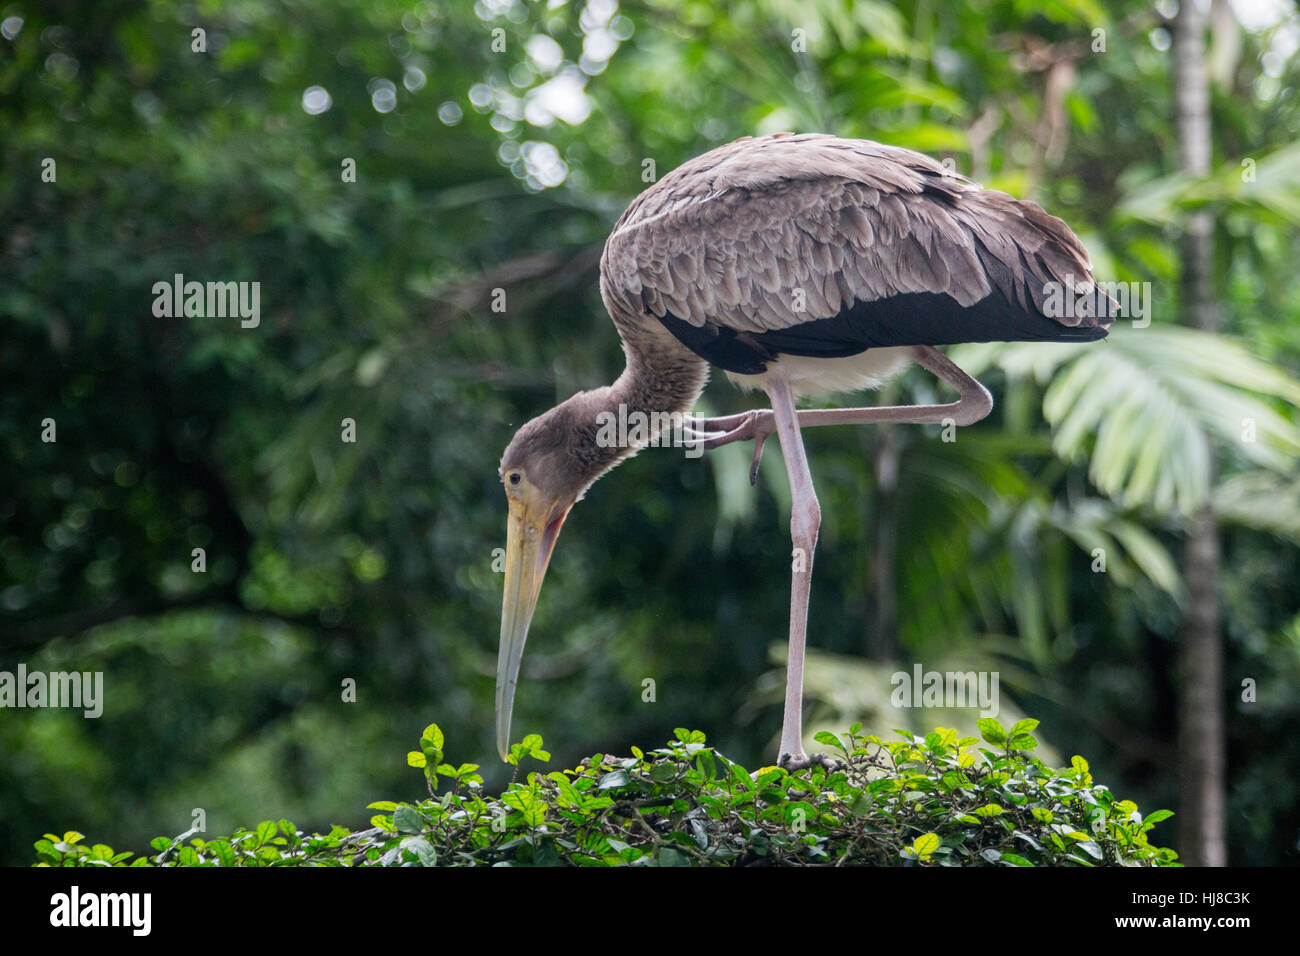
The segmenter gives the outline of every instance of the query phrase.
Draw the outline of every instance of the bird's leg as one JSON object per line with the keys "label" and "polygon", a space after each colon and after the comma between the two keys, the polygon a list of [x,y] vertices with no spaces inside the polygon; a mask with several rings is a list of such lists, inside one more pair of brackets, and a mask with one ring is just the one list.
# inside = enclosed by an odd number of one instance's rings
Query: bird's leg
{"label": "bird's leg", "polygon": [[[797,419],[800,427],[842,424],[898,423],[970,425],[984,418],[992,410],[992,396],[980,383],[931,346],[916,346],[912,351],[914,359],[926,369],[952,386],[959,394],[958,401],[940,405],[882,406],[843,409],[820,409],[797,411]],[[703,448],[710,449],[736,441],[754,439],[756,443],[754,461],[751,467],[751,482],[756,478],[758,462],[761,456],[763,439],[776,430],[772,410],[760,409],[722,417],[691,420],[689,427],[695,437],[703,440]]]}
{"label": "bird's leg", "polygon": [[792,500],[791,528],[793,547],[790,630],[785,707],[778,765],[793,771],[817,763],[832,768],[839,762],[822,754],[805,755],[802,749],[802,694],[807,622],[813,558],[820,524],[820,511],[800,431],[802,427],[833,424],[906,423],[971,424],[984,418],[992,409],[992,396],[981,384],[931,346],[914,347],[914,360],[959,391],[958,401],[942,405],[894,406],[796,411],[789,383],[772,375],[765,385],[772,403],[772,411],[758,410],[720,418],[692,420],[706,449],[754,437],[756,446],[750,481],[755,478],[763,439],[774,431],[778,434],[790,481]]}
{"label": "bird's leg", "polygon": [[902,423],[927,424],[945,424],[950,421],[955,425],[964,426],[978,422],[989,414],[993,404],[991,395],[986,388],[932,346],[917,346],[911,351],[917,363],[959,391],[959,401],[940,405],[884,406],[844,409],[827,409],[807,410],[797,413],[800,427],[841,424]]}
{"label": "bird's leg", "polygon": [[793,545],[790,630],[785,705],[778,764],[788,770],[798,770],[819,762],[831,769],[839,763],[820,754],[806,755],[802,747],[802,701],[804,656],[813,558],[819,530],[821,514],[796,415],[793,395],[787,382],[774,376],[766,385],[772,403],[776,429],[787,468],[792,496],[791,531]]}

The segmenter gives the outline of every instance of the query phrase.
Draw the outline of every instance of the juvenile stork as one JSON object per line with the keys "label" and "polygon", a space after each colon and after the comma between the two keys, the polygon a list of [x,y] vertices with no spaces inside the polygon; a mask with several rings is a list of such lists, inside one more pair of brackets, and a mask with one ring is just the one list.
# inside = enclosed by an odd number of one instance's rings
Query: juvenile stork
{"label": "juvenile stork", "polygon": [[[812,562],[821,514],[801,436],[802,427],[837,424],[978,422],[993,408],[990,392],[937,351],[936,345],[993,341],[1090,341],[1105,337],[1114,304],[1095,283],[1085,248],[1065,224],[1033,203],[982,188],[919,152],[824,135],[776,135],[738,140],[688,161],[637,197],[618,221],[603,250],[600,280],[601,295],[623,342],[627,368],[612,386],[579,393],[518,429],[499,465],[509,507],[506,567],[496,689],[497,744],[505,759],[516,686],[528,628],[554,544],[571,507],[598,478],[639,449],[599,439],[603,414],[645,415],[650,423],[690,412],[714,364],[742,387],[764,389],[772,407],[712,419],[688,419],[692,436],[707,448],[753,439],[752,482],[766,436],[777,433],[792,491],[791,534],[804,559],[792,578],[786,698],[779,761],[790,770],[810,765],[801,742],[803,664]],[[913,360],[954,388],[960,397],[950,404],[796,411],[797,398],[877,387]],[[1051,306],[1067,295],[1072,299],[1069,310]]]}

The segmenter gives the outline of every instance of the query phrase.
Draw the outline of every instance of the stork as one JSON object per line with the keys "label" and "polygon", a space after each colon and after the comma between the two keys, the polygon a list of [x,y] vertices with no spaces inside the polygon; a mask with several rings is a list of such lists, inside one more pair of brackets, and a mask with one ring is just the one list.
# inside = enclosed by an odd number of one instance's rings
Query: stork
{"label": "stork", "polygon": [[[569,511],[599,477],[639,450],[639,444],[602,442],[599,425],[611,415],[637,413],[653,423],[689,414],[707,381],[709,365],[723,369],[735,384],[767,393],[771,408],[712,418],[687,418],[689,437],[708,450],[735,441],[753,440],[752,483],[767,436],[777,433],[791,488],[791,537],[803,560],[793,562],[787,676],[779,765],[793,771],[822,760],[802,748],[802,684],[811,574],[821,515],[800,430],[809,426],[887,422],[973,424],[991,412],[991,393],[934,347],[958,343],[1001,341],[1090,341],[1105,337],[1114,303],[1094,280],[1085,248],[1065,224],[1036,205],[977,185],[921,153],[862,140],[789,133],[737,140],[686,162],[639,195],[619,219],[605,245],[600,268],[601,296],[622,340],[627,367],[612,385],[579,393],[519,428],[499,464],[509,510],[496,695],[497,749],[506,760],[513,703],[528,629],[554,545]],[[959,397],[949,404],[796,410],[799,398],[878,387],[913,360],[953,388]],[[1068,294],[1071,309],[1052,307]]]}

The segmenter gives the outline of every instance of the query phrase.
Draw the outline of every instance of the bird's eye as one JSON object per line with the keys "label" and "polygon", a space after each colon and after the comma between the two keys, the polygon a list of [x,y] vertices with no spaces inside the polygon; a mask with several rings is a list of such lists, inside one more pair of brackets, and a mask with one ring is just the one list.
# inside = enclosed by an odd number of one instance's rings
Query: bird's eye
{"label": "bird's eye", "polygon": [[521,477],[520,473],[516,472],[512,472],[508,477],[509,481],[512,486],[516,486],[521,482]]}

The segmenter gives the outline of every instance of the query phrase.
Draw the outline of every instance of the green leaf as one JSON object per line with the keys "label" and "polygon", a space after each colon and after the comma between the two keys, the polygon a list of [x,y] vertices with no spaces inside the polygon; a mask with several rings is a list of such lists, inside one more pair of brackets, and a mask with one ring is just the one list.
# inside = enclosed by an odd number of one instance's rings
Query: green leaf
{"label": "green leaf", "polygon": [[281,852],[274,846],[270,845],[266,845],[258,848],[256,852],[256,857],[261,861],[265,863],[272,863],[277,862],[282,859]]}
{"label": "green leaf", "polygon": [[743,767],[738,764],[732,763],[728,769],[734,781],[743,788],[747,790],[753,786],[753,780],[747,771]]}
{"label": "green leaf", "polygon": [[717,773],[716,761],[711,751],[707,750],[702,750],[696,755],[695,759],[696,767],[700,770],[706,781],[712,782],[716,777]]}
{"label": "green leaf", "polygon": [[443,733],[438,725],[432,723],[425,728],[421,740],[422,745],[427,741],[431,747],[441,751],[445,745],[445,741]]}
{"label": "green leaf", "polygon": [[1022,734],[1029,734],[1039,726],[1039,721],[1031,718],[1025,718],[1016,722],[1008,733],[1008,736],[1013,738]]}
{"label": "green leaf", "polygon": [[211,852],[217,857],[219,864],[223,867],[230,867],[235,865],[235,854],[231,845],[226,840],[215,840],[207,846]]}
{"label": "green leaf", "polygon": [[752,784],[754,788],[760,790],[780,779],[788,776],[787,772],[780,768],[772,768],[759,773],[756,777],[752,778]]}
{"label": "green leaf", "polygon": [[566,803],[571,806],[578,807],[583,805],[583,796],[573,785],[562,772],[557,771],[550,774],[550,778],[556,781],[562,803]]}
{"label": "green leaf", "polygon": [[433,867],[437,865],[437,853],[424,837],[416,837],[411,839],[409,843],[404,841],[404,848],[413,850],[421,867]]}
{"label": "green leaf", "polygon": [[1095,859],[1099,860],[1103,859],[1103,853],[1101,848],[1094,840],[1089,840],[1077,843],[1077,846],[1082,849]]}
{"label": "green leaf", "polygon": [[911,848],[918,858],[923,861],[928,860],[941,843],[940,837],[934,833],[925,833],[915,838],[911,846]]}
{"label": "green leaf", "polygon": [[542,841],[534,851],[532,862],[534,866],[543,867],[552,867],[560,865],[559,855],[556,848],[556,842],[548,839]]}
{"label": "green leaf", "polygon": [[393,822],[398,831],[411,834],[421,833],[423,827],[423,821],[419,813],[410,806],[399,806],[393,815]]}
{"label": "green leaf", "polygon": [[1003,745],[1007,739],[1006,733],[1000,722],[993,718],[981,718],[976,724],[984,740],[995,745]]}
{"label": "green leaf", "polygon": [[619,769],[608,773],[601,777],[597,785],[599,789],[609,789],[626,786],[630,783],[630,777],[627,771]]}
{"label": "green leaf", "polygon": [[650,773],[651,779],[658,783],[664,783],[674,779],[677,775],[677,767],[671,763],[665,762],[659,762],[653,766]]}

